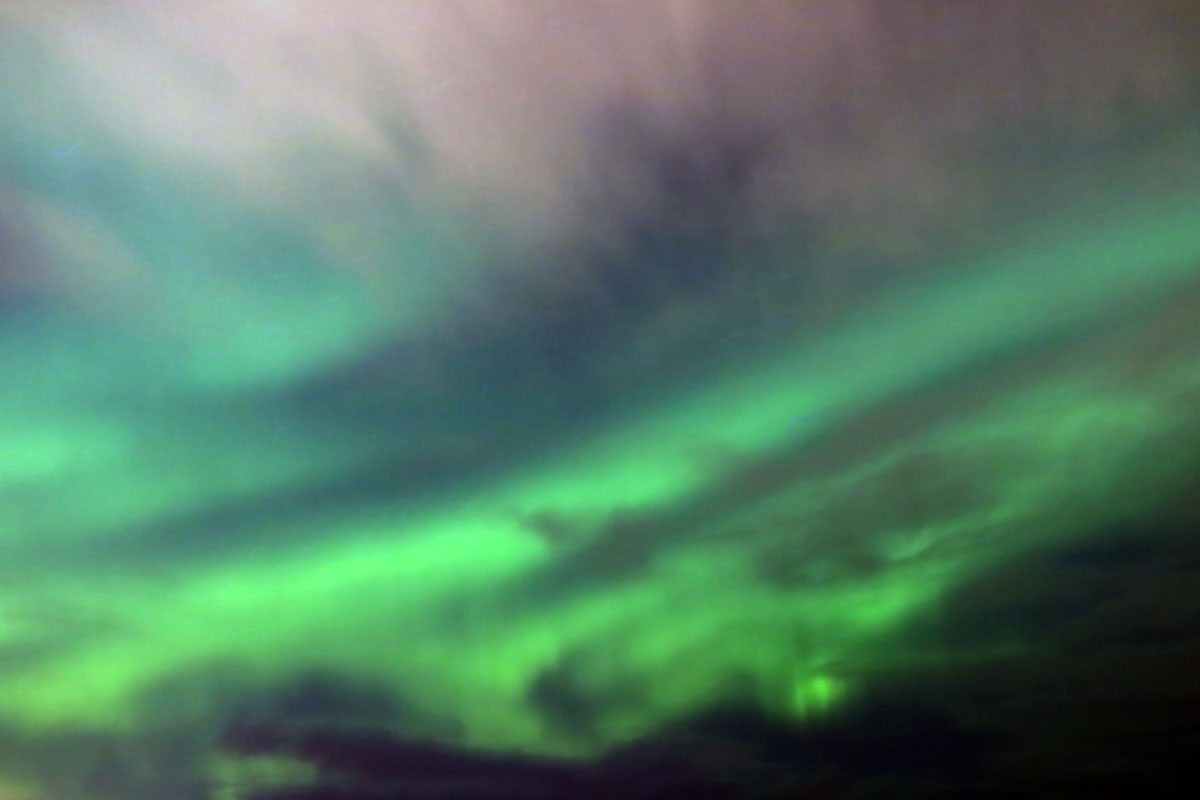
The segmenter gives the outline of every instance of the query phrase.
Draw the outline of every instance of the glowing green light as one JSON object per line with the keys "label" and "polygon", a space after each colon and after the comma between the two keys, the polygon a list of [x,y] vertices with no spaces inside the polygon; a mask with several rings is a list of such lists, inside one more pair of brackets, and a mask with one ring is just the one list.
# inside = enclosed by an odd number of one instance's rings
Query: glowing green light
{"label": "glowing green light", "polygon": [[850,688],[846,682],[832,675],[821,673],[814,675],[802,675],[797,677],[793,683],[791,699],[791,711],[802,719],[829,713],[846,699]]}

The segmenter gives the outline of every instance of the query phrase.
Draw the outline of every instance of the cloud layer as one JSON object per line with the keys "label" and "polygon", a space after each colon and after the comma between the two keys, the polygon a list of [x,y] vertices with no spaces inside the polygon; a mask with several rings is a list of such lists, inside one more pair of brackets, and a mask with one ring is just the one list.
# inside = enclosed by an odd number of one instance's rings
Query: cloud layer
{"label": "cloud layer", "polygon": [[594,758],[720,703],[807,723],[906,676],[932,636],[951,666],[1045,644],[1018,618],[1009,638],[970,635],[1039,547],[1086,541],[1095,530],[1150,513],[1195,473],[1200,335],[1199,138],[1200,15],[1185,2],[792,2],[351,2],[13,3],[0,13],[0,444],[0,791],[7,797],[231,797],[338,773],[289,750],[237,742],[257,729],[321,738],[364,726],[443,747]]}

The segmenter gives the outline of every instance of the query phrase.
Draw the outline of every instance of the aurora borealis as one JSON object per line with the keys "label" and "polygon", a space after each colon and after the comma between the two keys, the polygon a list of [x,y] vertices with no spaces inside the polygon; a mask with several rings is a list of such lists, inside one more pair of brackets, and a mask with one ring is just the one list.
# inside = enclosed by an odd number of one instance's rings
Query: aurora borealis
{"label": "aurora borealis", "polygon": [[[291,747],[269,756],[231,746],[245,726],[322,734],[366,731],[475,758],[529,758],[534,782],[560,780],[548,765],[597,763],[718,708],[741,708],[789,731],[809,759],[786,796],[853,796],[868,771],[882,796],[935,796],[854,763],[837,727],[844,714],[878,721],[877,696],[945,697],[954,724],[1002,730],[1019,743],[983,758],[980,785],[1001,790],[1009,777],[1058,775],[1035,757],[1021,704],[1050,684],[1058,697],[1105,698],[1120,671],[1183,696],[1199,653],[1194,494],[1200,449],[1200,13],[1188,2],[846,0],[520,2],[516,0],[30,3],[0,12],[0,800],[318,798],[326,782],[354,791],[354,776]],[[1007,686],[1017,699],[986,715],[964,700],[973,681]],[[370,778],[361,797],[491,796],[392,784]],[[1133,649],[1147,629],[1171,640],[1161,659]]]}

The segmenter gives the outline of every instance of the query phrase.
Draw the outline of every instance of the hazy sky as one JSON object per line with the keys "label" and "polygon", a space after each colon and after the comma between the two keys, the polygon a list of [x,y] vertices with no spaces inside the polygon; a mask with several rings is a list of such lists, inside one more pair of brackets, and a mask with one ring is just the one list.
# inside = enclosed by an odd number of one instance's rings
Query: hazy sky
{"label": "hazy sky", "polygon": [[[252,779],[212,744],[233,719],[371,724],[449,746],[591,756],[718,702],[740,702],[801,722],[849,700],[877,673],[927,647],[903,634],[978,576],[1030,550],[1154,508],[1193,466],[1200,380],[1200,189],[1200,12],[1181,2],[686,1],[15,2],[0,9],[0,628],[0,795],[13,798],[250,797],[223,784]],[[296,763],[270,780],[312,778]]]}

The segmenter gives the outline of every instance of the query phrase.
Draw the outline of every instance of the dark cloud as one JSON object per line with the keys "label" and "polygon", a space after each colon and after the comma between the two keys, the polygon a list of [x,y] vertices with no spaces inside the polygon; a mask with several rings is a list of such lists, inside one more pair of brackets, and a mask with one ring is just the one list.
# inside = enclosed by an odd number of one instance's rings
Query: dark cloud
{"label": "dark cloud", "polygon": [[939,711],[881,703],[807,732],[748,710],[718,707],[618,750],[592,764],[574,764],[449,751],[373,733],[291,736],[276,730],[237,728],[226,737],[226,746],[243,755],[285,752],[319,764],[330,776],[330,787],[265,792],[255,798],[311,798],[334,796],[350,798],[449,797],[625,797],[646,800],[675,797],[848,797],[856,786],[865,789],[852,796],[870,796],[872,785],[885,785],[893,791],[910,786],[962,790],[981,776],[983,755],[999,741],[996,735],[959,729]]}

